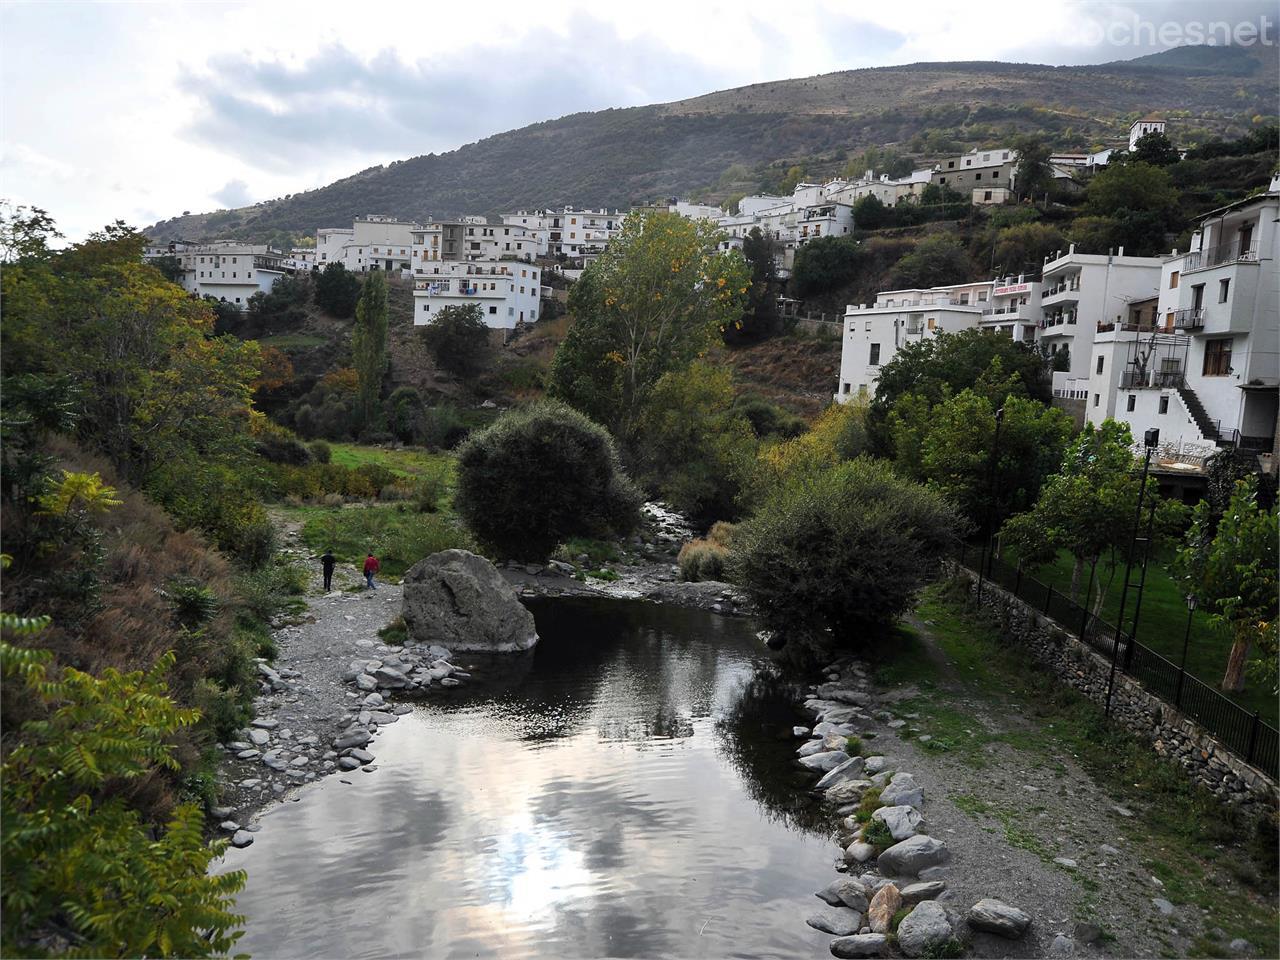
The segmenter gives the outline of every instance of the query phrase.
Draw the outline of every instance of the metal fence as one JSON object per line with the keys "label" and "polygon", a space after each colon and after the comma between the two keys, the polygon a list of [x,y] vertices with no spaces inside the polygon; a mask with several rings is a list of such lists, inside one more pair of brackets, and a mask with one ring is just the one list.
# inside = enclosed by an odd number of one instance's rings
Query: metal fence
{"label": "metal fence", "polygon": [[[1280,731],[1261,719],[1260,712],[1250,712],[1161,655],[1126,634],[1120,632],[1117,668],[1141,684],[1148,692],[1174,706],[1180,712],[1196,721],[1235,755],[1273,776],[1280,762]],[[988,554],[984,578],[1002,587],[1065,627],[1110,660],[1117,641],[1117,627],[1099,618],[1058,590]],[[970,545],[962,548],[958,558],[962,566],[969,560],[981,564],[980,553]]]}

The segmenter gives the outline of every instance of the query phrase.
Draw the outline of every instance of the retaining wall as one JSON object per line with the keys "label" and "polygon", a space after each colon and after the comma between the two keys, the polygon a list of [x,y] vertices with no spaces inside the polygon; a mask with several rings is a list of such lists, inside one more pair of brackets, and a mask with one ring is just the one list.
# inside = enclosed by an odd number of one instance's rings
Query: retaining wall
{"label": "retaining wall", "polygon": [[[1280,797],[1274,771],[1269,775],[1237,758],[1195,722],[1117,669],[1111,704],[1111,718],[1150,743],[1157,754],[1178,763],[1187,775],[1225,802],[1252,816],[1274,809]],[[1026,647],[1033,657],[1060,680],[1100,705],[1105,703],[1111,662],[1055,621],[990,581],[983,582],[980,604],[996,614],[1004,638]],[[977,574],[953,563],[952,570],[970,579],[970,595],[977,599]]]}

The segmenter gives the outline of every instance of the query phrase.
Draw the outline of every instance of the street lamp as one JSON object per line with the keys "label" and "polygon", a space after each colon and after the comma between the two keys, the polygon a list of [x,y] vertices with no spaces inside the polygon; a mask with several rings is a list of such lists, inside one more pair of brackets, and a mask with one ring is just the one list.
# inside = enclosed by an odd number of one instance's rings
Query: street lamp
{"label": "street lamp", "polygon": [[1000,434],[1005,408],[1002,406],[995,411],[995,428],[989,466],[989,474],[992,493],[987,504],[983,546],[980,562],[977,595],[978,602],[981,602],[982,588],[987,565],[988,550],[992,536],[992,516],[998,489],[998,454]]}
{"label": "street lamp", "polygon": [[1188,611],[1178,682],[1175,698],[1175,706],[1179,706],[1183,687],[1188,650],[1190,629],[1193,615],[1198,603],[1198,598],[1193,594],[1187,594],[1185,600]]}
{"label": "street lamp", "polygon": [[1114,684],[1123,621],[1130,581],[1134,546],[1137,542],[1142,513],[1151,458],[1159,442],[1159,428],[1150,428],[1145,432],[1144,443],[1146,450],[1138,497],[1130,549],[1127,553],[1125,575],[1115,629],[1105,708],[1105,714],[1109,716]]}

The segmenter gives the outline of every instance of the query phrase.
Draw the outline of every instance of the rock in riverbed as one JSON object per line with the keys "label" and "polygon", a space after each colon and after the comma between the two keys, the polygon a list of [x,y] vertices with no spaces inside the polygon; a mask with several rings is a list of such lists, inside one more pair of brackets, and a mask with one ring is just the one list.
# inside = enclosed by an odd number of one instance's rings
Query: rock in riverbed
{"label": "rock in riverbed", "polygon": [[872,819],[883,822],[889,830],[895,841],[905,840],[918,834],[924,826],[924,820],[921,814],[914,807],[902,805],[894,806],[880,807],[873,812]]}
{"label": "rock in riverbed", "polygon": [[881,887],[875,894],[870,903],[867,913],[867,920],[872,932],[886,934],[890,932],[893,915],[902,907],[902,899],[898,889],[894,884],[890,883]]}
{"label": "rock in riverbed", "polygon": [[862,914],[848,907],[826,907],[808,918],[805,923],[818,930],[838,936],[845,936],[857,933],[862,924]]}
{"label": "rock in riverbed", "polygon": [[868,907],[868,895],[865,887],[857,878],[845,877],[834,881],[815,895],[832,906],[845,906],[864,914]]}
{"label": "rock in riverbed", "polygon": [[1030,925],[1032,919],[1024,912],[993,898],[986,898],[979,901],[969,910],[967,918],[969,925],[975,929],[996,934],[1011,939],[1015,939],[1022,936]]}
{"label": "rock in riverbed", "polygon": [[887,948],[887,937],[882,934],[871,933],[838,938],[830,942],[830,951],[835,957],[847,959],[883,956]]}
{"label": "rock in riverbed", "polygon": [[538,639],[532,614],[520,602],[515,591],[489,561],[468,551],[454,549],[436,553],[415,564],[404,576],[402,615],[411,638],[418,642],[442,644],[453,651],[496,652],[515,652],[531,649]]}
{"label": "rock in riverbed", "polygon": [[881,854],[877,861],[880,870],[885,873],[903,876],[917,876],[923,869],[943,863],[949,858],[949,853],[944,842],[921,834],[902,841],[890,847]]}
{"label": "rock in riverbed", "polygon": [[943,907],[932,900],[920,903],[900,922],[897,933],[899,947],[907,957],[915,958],[922,957],[951,938],[953,930]]}

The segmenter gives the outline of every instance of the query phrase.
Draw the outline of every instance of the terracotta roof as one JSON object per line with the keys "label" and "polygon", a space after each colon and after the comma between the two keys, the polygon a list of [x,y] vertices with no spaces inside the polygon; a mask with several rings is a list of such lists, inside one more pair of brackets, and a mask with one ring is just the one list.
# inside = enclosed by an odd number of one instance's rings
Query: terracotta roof
{"label": "terracotta roof", "polygon": [[1165,123],[1165,118],[1153,114],[1142,117],[1138,120],[1134,121],[1134,123],[1152,122]]}

